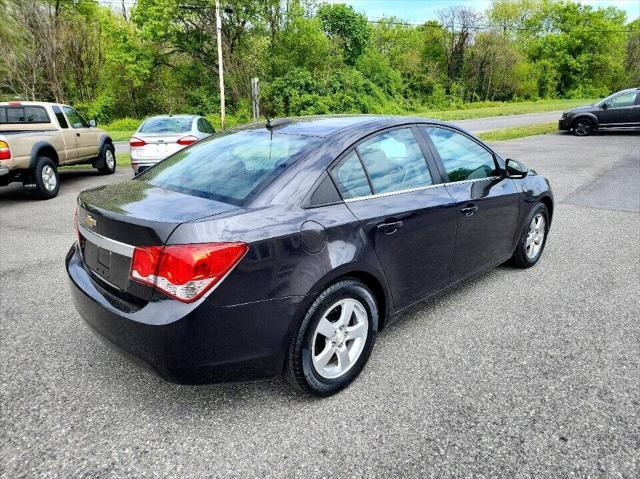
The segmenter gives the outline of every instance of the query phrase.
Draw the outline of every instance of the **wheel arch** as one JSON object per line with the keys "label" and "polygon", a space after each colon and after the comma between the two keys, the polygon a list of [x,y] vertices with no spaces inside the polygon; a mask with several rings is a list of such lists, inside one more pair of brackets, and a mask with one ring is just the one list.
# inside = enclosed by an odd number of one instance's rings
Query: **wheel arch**
{"label": "wheel arch", "polygon": [[598,118],[592,113],[586,112],[578,114],[575,118],[572,119],[571,124],[571,128],[573,128],[576,122],[580,119],[586,118],[590,120],[594,123],[594,129],[598,129],[599,123]]}
{"label": "wheel arch", "polygon": [[53,161],[56,166],[59,166],[59,157],[57,152],[55,148],[51,144],[47,142],[42,141],[34,144],[31,151],[30,160],[30,168],[35,168],[37,161],[40,156],[45,156],[49,157]]}
{"label": "wheel arch", "polygon": [[540,202],[543,203],[546,207],[548,211],[549,215],[549,223],[551,223],[553,216],[554,207],[553,200],[548,196],[544,196],[540,198]]}
{"label": "wheel arch", "polygon": [[345,269],[320,281],[313,289],[319,293],[334,284],[342,280],[349,279],[354,279],[363,283],[372,293],[377,303],[379,316],[378,321],[378,330],[382,330],[391,314],[391,305],[392,303],[389,291],[385,285],[382,278],[370,271],[360,268],[355,268],[351,269]]}

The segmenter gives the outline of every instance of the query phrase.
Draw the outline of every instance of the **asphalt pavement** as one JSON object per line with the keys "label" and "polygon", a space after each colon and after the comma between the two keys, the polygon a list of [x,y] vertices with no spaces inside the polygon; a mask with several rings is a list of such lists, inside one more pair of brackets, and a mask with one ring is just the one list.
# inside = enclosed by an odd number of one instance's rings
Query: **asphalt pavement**
{"label": "asphalt pavement", "polygon": [[[544,123],[555,121],[559,120],[562,114],[562,110],[548,112],[513,115],[498,116],[485,118],[452,121],[452,123],[460,126],[475,134],[482,132],[498,129]],[[114,142],[116,153],[129,153],[129,145],[127,141],[122,141],[118,142]]]}
{"label": "asphalt pavement", "polygon": [[64,255],[73,240],[73,204],[79,190],[105,182],[131,178],[128,168],[109,178],[90,172],[65,173],[59,197],[43,202],[28,200],[17,186],[0,188],[0,474],[4,477],[283,477],[640,477],[640,213],[640,135],[604,134],[585,138],[555,134],[493,144],[499,152],[521,161],[550,178],[557,202],[550,236],[541,263],[527,271],[501,267],[417,307],[379,336],[372,357],[360,378],[340,394],[320,401],[294,392],[280,379],[258,383],[188,386],[172,385],[147,373],[104,346],[82,322],[70,302],[63,264]]}

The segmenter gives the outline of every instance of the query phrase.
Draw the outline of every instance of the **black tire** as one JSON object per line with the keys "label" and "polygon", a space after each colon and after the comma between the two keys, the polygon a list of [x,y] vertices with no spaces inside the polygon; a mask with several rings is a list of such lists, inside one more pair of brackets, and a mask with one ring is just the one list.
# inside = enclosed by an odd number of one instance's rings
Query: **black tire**
{"label": "black tire", "polygon": [[[288,351],[285,367],[285,377],[294,387],[316,396],[324,397],[334,394],[348,386],[360,373],[364,367],[372,351],[378,326],[378,309],[376,301],[370,290],[362,282],[352,279],[344,279],[330,286],[324,291],[320,295],[309,308],[298,330],[293,338]],[[327,378],[320,375],[313,364],[312,356],[313,340],[317,325],[331,306],[343,299],[355,299],[366,309],[368,329],[367,336],[362,351],[355,361],[343,375],[335,378]]]}
{"label": "black tire", "polygon": [[572,125],[572,130],[575,136],[588,136],[594,133],[596,129],[595,124],[591,119],[584,117],[575,120]]}
{"label": "black tire", "polygon": [[31,173],[33,182],[37,188],[29,190],[30,195],[37,199],[51,199],[58,195],[60,180],[56,166],[53,160],[46,156],[42,156],[37,159],[36,164]]}
{"label": "black tire", "polygon": [[[526,219],[520,239],[510,262],[516,267],[521,268],[528,268],[534,266],[539,260],[544,250],[549,230],[549,215],[546,206],[542,203],[538,203],[532,210]],[[530,233],[531,222],[540,214],[544,220],[544,235],[539,245],[539,249],[535,255],[531,257],[527,252],[527,243]]]}
{"label": "black tire", "polygon": [[100,173],[105,174],[111,174],[115,173],[116,169],[116,159],[114,147],[109,142],[103,146],[98,162],[99,167],[97,168]]}

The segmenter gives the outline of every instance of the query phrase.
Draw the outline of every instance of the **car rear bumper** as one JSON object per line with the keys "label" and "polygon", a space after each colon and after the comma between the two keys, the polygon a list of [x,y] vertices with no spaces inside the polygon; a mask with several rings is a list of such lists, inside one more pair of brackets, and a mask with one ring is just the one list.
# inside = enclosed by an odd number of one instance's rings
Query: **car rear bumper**
{"label": "car rear bumper", "polygon": [[153,301],[136,309],[107,290],[85,269],[76,245],[67,254],[66,265],[74,306],[88,325],[110,345],[167,380],[178,383],[191,384],[262,379],[270,378],[282,372],[287,347],[304,297],[286,298],[225,307],[213,306],[206,300],[187,305],[169,299]]}
{"label": "car rear bumper", "polygon": [[131,161],[131,165],[135,175],[153,166],[162,160],[164,158],[152,159],[139,159],[137,160],[132,157]]}
{"label": "car rear bumper", "polygon": [[571,126],[571,123],[569,118],[561,118],[558,123],[559,130],[570,130]]}

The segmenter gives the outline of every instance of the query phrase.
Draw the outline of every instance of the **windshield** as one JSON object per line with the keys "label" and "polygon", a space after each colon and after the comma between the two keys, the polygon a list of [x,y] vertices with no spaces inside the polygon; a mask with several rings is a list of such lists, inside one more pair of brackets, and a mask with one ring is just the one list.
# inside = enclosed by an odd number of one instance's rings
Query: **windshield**
{"label": "windshield", "polygon": [[173,155],[140,175],[136,179],[157,186],[188,194],[242,206],[288,167],[297,161],[320,142],[320,138],[285,134],[264,130],[217,134]]}
{"label": "windshield", "polygon": [[152,118],[145,121],[140,128],[139,133],[185,133],[191,131],[192,118],[162,117],[157,118]]}

